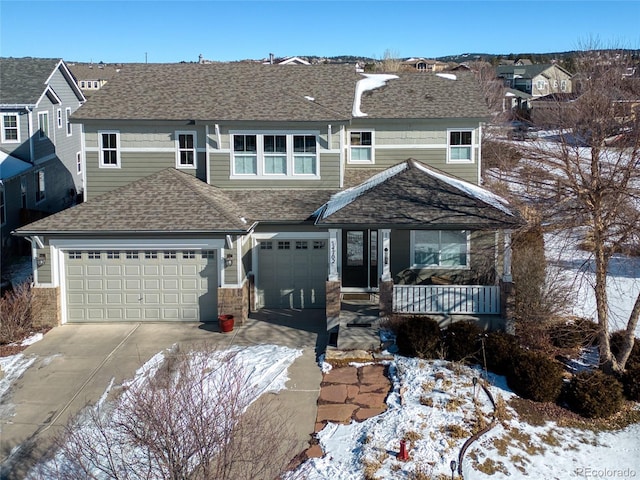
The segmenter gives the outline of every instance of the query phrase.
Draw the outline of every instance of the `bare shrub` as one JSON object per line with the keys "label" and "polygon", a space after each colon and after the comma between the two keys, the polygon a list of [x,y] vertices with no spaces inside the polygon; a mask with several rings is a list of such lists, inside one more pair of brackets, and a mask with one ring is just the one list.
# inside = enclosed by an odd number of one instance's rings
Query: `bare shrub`
{"label": "bare shrub", "polygon": [[29,335],[33,329],[33,317],[34,313],[33,304],[33,295],[29,283],[25,282],[16,286],[13,290],[6,292],[0,299],[0,311],[2,315],[2,320],[0,323],[0,345],[19,342]]}
{"label": "bare shrub", "polygon": [[214,351],[210,347],[200,351],[179,352],[169,357],[154,371],[149,372],[143,379],[124,388],[116,402],[102,403],[72,419],[57,442],[60,449],[55,459],[39,469],[44,478],[68,479],[85,478],[137,479],[142,478],[173,479],[238,479],[275,478],[295,455],[294,444],[275,408],[250,408],[256,394],[249,383],[249,376],[231,354],[219,361],[212,361]]}

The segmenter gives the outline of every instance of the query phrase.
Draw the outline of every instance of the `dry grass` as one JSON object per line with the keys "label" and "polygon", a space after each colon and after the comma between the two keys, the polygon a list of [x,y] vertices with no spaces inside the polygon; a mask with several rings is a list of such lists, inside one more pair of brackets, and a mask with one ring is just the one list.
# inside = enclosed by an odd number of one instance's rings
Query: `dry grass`
{"label": "dry grass", "polygon": [[447,435],[451,438],[456,439],[465,439],[471,436],[471,433],[459,424],[452,424],[445,426],[441,427],[441,432]]}
{"label": "dry grass", "polygon": [[433,407],[434,405],[434,403],[433,398],[425,395],[422,395],[419,400],[421,405],[429,407]]}
{"label": "dry grass", "polygon": [[488,475],[493,475],[497,473],[509,474],[507,467],[503,463],[499,461],[495,461],[490,458],[486,458],[483,463],[479,463],[474,467],[478,470]]}
{"label": "dry grass", "polygon": [[365,458],[362,463],[363,463],[363,473],[365,480],[379,480],[379,477],[376,476],[377,471],[379,470],[382,465],[379,461],[375,460],[367,459]]}
{"label": "dry grass", "polygon": [[446,403],[445,408],[446,411],[451,412],[458,410],[465,403],[464,400],[458,397],[453,397]]}
{"label": "dry grass", "polygon": [[419,440],[420,440],[424,437],[421,433],[414,431],[409,431],[405,433],[404,438],[404,439],[412,444]]}

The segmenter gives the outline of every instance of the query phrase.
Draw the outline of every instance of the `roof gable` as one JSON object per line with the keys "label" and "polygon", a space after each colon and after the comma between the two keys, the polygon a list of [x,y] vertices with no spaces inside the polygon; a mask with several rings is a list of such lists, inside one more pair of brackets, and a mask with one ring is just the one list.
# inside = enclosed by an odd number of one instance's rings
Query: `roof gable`
{"label": "roof gable", "polygon": [[348,224],[354,225],[385,225],[430,227],[467,228],[492,228],[521,225],[522,221],[517,211],[509,206],[507,201],[481,187],[449,176],[426,166],[411,159],[384,171],[358,186],[335,194],[318,212],[317,225]]}
{"label": "roof gable", "polygon": [[33,58],[27,57],[25,58],[0,58],[0,104],[6,105],[10,104],[21,105],[35,105],[41,97],[47,85],[46,84],[52,73],[59,63],[60,59],[53,59]]}

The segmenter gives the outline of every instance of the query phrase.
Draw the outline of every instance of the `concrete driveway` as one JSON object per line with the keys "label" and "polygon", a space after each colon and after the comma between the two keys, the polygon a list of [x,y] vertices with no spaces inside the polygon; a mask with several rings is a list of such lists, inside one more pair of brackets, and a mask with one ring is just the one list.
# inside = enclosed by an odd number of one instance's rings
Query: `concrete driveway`
{"label": "concrete driveway", "polygon": [[274,406],[285,409],[302,452],[315,428],[316,404],[322,376],[315,359],[326,348],[327,336],[323,311],[263,311],[254,315],[242,326],[237,325],[231,333],[220,333],[217,324],[188,323],[124,323],[102,324],[69,324],[57,327],[48,332],[43,339],[27,348],[23,354],[37,358],[20,379],[15,382],[5,398],[0,421],[0,479],[22,479],[33,461],[42,457],[51,444],[54,435],[62,430],[70,418],[87,405],[95,403],[103,394],[112,380],[118,385],[133,376],[136,370],[155,354],[175,344],[186,347],[205,343],[221,349],[236,345],[274,344],[303,349],[303,353],[290,368],[287,389],[274,396]]}

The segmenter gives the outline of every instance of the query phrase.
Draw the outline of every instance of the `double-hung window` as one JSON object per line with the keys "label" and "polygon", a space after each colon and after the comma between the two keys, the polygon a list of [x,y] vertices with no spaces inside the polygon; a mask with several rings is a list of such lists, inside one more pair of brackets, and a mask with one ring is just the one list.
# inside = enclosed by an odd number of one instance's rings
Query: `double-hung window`
{"label": "double-hung window", "polygon": [[469,232],[464,230],[415,230],[411,232],[411,259],[412,267],[417,268],[467,268],[469,265]]}
{"label": "double-hung window", "polygon": [[234,139],[233,170],[236,175],[258,175],[257,164],[257,135],[234,135]]}
{"label": "double-hung window", "polygon": [[2,143],[10,143],[19,142],[18,114],[4,114],[2,120]]}
{"label": "double-hung window", "polygon": [[113,131],[102,131],[98,133],[99,139],[100,167],[109,168],[120,168],[119,132]]}
{"label": "double-hung window", "polygon": [[35,197],[36,203],[43,201],[46,197],[45,182],[45,173],[44,168],[35,172],[35,186],[36,184]]}
{"label": "double-hung window", "polygon": [[373,146],[373,131],[351,131],[349,135],[350,144],[349,157],[349,163],[374,163]]}
{"label": "double-hung window", "polygon": [[269,178],[291,178],[292,176],[317,177],[318,173],[317,140],[316,134],[303,132],[297,133],[264,132],[260,133],[231,132],[233,138],[232,165],[231,175],[240,177]]}
{"label": "double-hung window", "polygon": [[448,130],[448,163],[473,163],[473,130]]}
{"label": "double-hung window", "polygon": [[42,140],[49,137],[49,119],[48,112],[38,112],[38,130],[39,128],[38,139]]}
{"label": "double-hung window", "polygon": [[195,132],[176,132],[177,154],[177,168],[197,168],[196,160],[197,156],[196,147],[196,136]]}
{"label": "double-hung window", "polygon": [[287,175],[287,140],[286,135],[263,135],[264,167],[264,174],[269,175],[276,174],[283,175]]}
{"label": "double-hung window", "polygon": [[293,135],[294,151],[293,155],[294,163],[294,174],[299,175],[316,175],[316,139],[315,135]]}
{"label": "double-hung window", "polygon": [[65,110],[66,131],[66,136],[71,136],[73,132],[72,131],[72,125],[70,121],[71,111],[71,110],[68,106]]}

